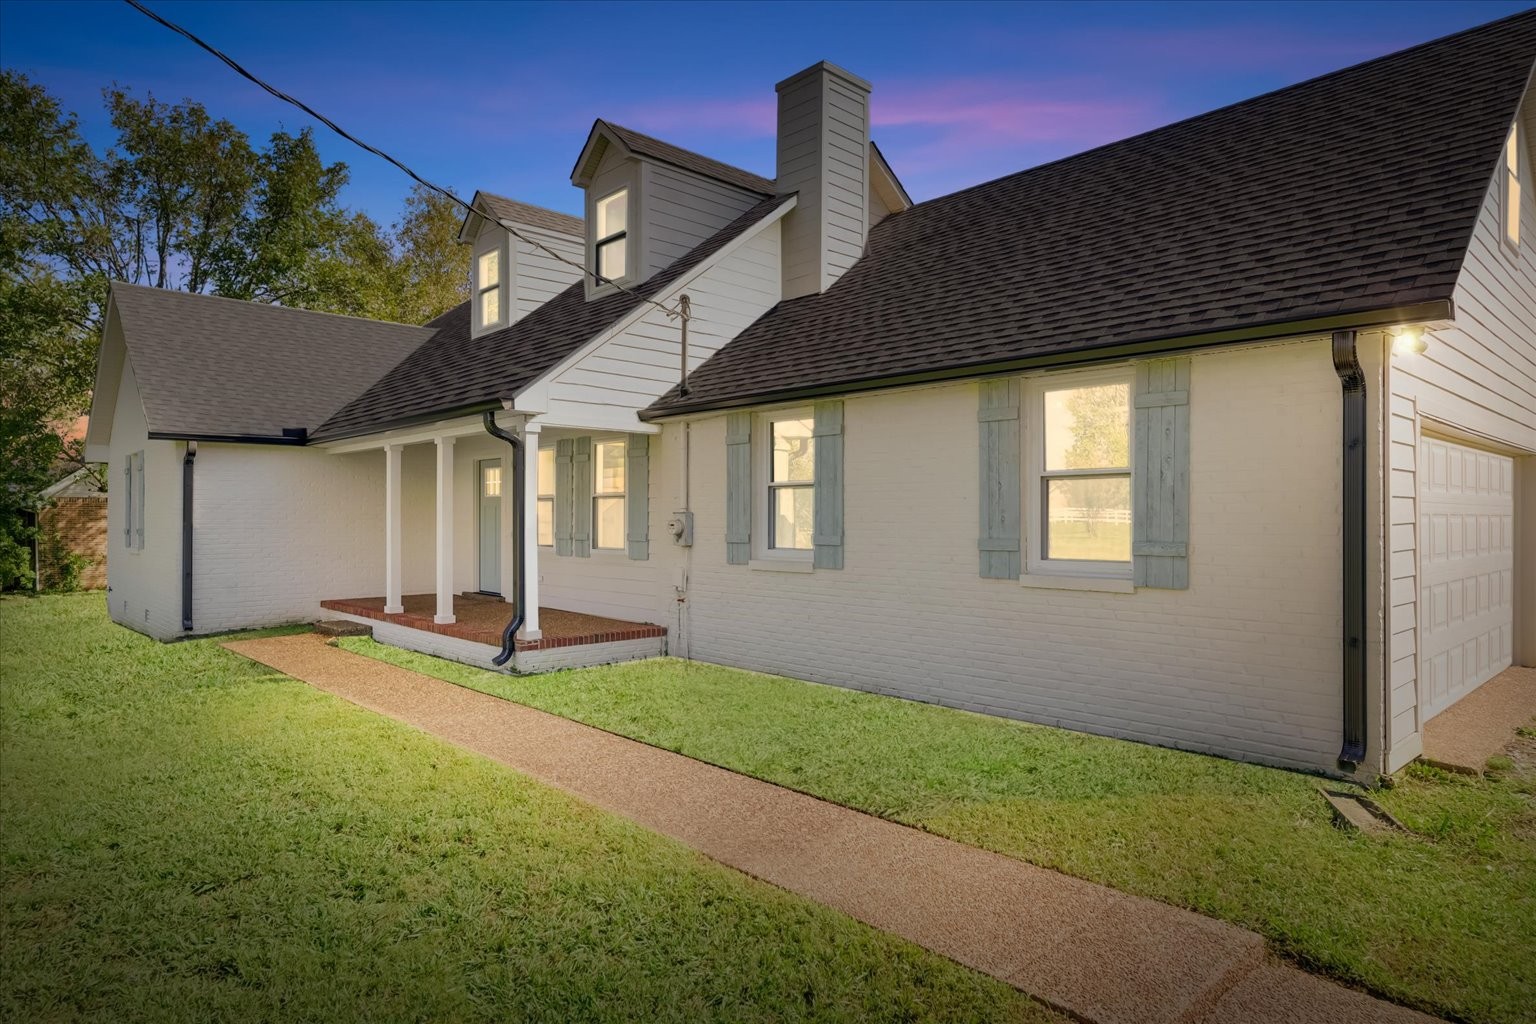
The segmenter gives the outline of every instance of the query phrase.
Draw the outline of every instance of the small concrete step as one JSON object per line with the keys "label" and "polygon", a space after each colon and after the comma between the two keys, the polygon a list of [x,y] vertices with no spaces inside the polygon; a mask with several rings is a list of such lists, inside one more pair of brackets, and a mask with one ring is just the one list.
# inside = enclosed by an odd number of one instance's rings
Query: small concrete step
{"label": "small concrete step", "polygon": [[321,620],[314,623],[313,632],[330,637],[352,637],[359,636],[372,637],[373,626],[348,620]]}

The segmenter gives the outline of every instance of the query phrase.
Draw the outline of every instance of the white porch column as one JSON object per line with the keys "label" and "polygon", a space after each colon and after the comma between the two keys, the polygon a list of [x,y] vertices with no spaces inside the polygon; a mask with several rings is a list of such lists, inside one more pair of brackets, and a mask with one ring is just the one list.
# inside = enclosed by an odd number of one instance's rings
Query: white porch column
{"label": "white porch column", "polygon": [[454,468],[453,451],[455,438],[451,436],[438,436],[436,440],[436,612],[434,622],[438,624],[455,623],[453,602],[454,594],[453,537],[454,528],[453,505]]}
{"label": "white porch column", "polygon": [[[515,528],[523,531],[525,559],[525,593],[526,605],[524,622],[518,633],[518,639],[530,641],[540,639],[542,635],[539,622],[539,553],[537,520],[538,516],[538,473],[540,433],[540,425],[525,420],[522,430],[524,445],[524,507],[517,511]],[[511,478],[510,467],[507,476]]]}
{"label": "white porch column", "polygon": [[386,465],[385,526],[385,572],[386,578],[385,613],[398,614],[403,612],[402,585],[402,481],[401,477],[402,461],[402,446],[398,444],[387,444],[384,449]]}

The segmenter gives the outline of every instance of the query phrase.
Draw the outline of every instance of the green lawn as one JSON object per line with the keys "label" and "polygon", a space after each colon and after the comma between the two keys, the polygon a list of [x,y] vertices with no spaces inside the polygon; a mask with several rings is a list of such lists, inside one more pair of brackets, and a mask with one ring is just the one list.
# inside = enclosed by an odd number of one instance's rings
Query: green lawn
{"label": "green lawn", "polygon": [[1051,1020],[1050,1013],[1003,985],[823,908],[713,864],[685,848],[391,720],[366,712],[201,641],[163,646],[108,623],[101,596],[0,601],[0,1021],[512,1021]]}
{"label": "green lawn", "polygon": [[1467,1021],[1510,1022],[1536,1020],[1536,765],[1512,766],[1498,779],[1475,780],[1416,769],[1377,799],[1421,835],[1367,838],[1334,829],[1314,777],[740,671],[668,659],[540,676],[506,677],[358,640],[347,640],[351,649],[986,848],[1245,925],[1267,936],[1275,949],[1309,967],[1410,1004]]}

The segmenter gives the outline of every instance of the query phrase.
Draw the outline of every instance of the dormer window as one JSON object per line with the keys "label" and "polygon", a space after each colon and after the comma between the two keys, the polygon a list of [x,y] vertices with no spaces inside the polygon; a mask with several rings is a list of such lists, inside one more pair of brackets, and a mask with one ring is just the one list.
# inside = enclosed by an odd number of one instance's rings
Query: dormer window
{"label": "dormer window", "polygon": [[480,254],[477,261],[476,300],[480,326],[484,327],[496,325],[501,321],[501,254],[499,247]]}
{"label": "dormer window", "polygon": [[1517,251],[1520,241],[1521,195],[1519,125],[1511,129],[1506,142],[1503,164],[1504,190],[1504,237],[1506,245]]}
{"label": "dormer window", "polygon": [[595,267],[597,274],[607,282],[624,279],[627,271],[627,222],[628,188],[623,188],[598,200],[595,205]]}

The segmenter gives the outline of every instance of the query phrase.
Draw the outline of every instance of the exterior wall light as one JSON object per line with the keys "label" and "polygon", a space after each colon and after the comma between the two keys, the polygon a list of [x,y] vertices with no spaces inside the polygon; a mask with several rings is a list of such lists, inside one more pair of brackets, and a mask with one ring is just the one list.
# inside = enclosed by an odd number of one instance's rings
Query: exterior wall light
{"label": "exterior wall light", "polygon": [[1428,349],[1428,343],[1420,329],[1416,328],[1403,328],[1394,333],[1392,345],[1392,350],[1395,355],[1402,356],[1412,356],[1421,355]]}

